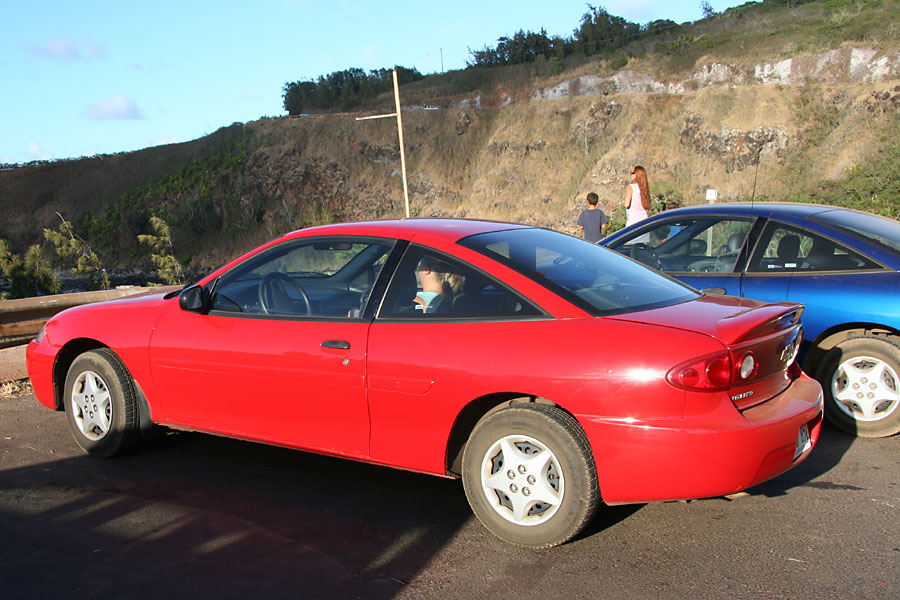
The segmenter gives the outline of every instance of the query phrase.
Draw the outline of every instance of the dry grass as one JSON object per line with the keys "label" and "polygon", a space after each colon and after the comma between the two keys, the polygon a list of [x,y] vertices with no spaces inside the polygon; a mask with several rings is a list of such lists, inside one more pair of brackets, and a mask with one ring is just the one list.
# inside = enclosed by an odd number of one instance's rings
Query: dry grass
{"label": "dry grass", "polygon": [[14,380],[0,381],[0,398],[10,398],[33,393],[32,384],[28,378]]}

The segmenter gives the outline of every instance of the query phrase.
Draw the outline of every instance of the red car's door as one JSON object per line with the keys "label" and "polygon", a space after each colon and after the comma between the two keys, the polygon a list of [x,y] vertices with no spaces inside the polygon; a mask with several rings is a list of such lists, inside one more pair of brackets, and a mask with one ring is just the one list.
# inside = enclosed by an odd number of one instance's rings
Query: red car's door
{"label": "red car's door", "polygon": [[360,309],[367,302],[393,243],[382,240],[331,237],[293,240],[272,247],[238,265],[205,288],[203,297],[212,296],[204,310],[190,311],[175,304],[161,319],[150,341],[150,366],[162,411],[161,420],[165,423],[269,442],[363,458],[368,455],[369,427],[365,377],[369,321],[359,317]]}
{"label": "red car's door", "polygon": [[[555,322],[527,299],[487,275],[451,257],[439,254],[411,243],[398,266],[369,335],[367,377],[372,428],[371,439],[371,457],[374,461],[434,473],[443,473],[448,433],[465,402],[489,393],[510,390],[512,375],[501,368],[510,361],[510,347],[527,356],[518,363],[523,372],[546,373],[547,361],[542,350]],[[447,285],[439,303],[430,302],[425,310],[413,299],[424,291],[422,269],[425,264],[446,276]]]}
{"label": "red car's door", "polygon": [[368,451],[369,419],[364,385],[367,331],[370,324],[359,321],[333,322],[245,318],[185,312],[176,305],[160,320],[151,342],[151,366],[157,391],[165,408],[165,423],[301,447],[355,456],[366,456]]}

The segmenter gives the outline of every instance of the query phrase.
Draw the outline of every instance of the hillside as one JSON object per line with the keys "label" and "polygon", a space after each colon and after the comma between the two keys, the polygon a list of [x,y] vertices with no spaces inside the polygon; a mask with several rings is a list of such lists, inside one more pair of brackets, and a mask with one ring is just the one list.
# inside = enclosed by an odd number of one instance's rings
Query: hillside
{"label": "hillside", "polygon": [[[615,215],[632,165],[646,166],[657,202],[691,204],[705,201],[707,188],[716,188],[720,201],[750,199],[800,199],[858,205],[898,218],[900,170],[900,6],[896,0],[851,3],[836,1],[789,6],[746,5],[676,31],[617,56],[569,61],[563,73],[551,74],[538,65],[472,70],[433,76],[401,88],[411,208],[414,215],[500,219],[535,224],[573,233],[585,192],[596,191],[606,212]],[[0,172],[0,236],[17,252],[42,241],[41,228],[57,226],[62,213],[100,254],[107,267],[147,263],[146,252],[135,243],[137,233],[149,233],[148,216],[161,215],[172,226],[176,254],[182,262],[203,270],[284,231],[332,221],[403,216],[403,200],[395,120],[355,121],[355,116],[393,110],[387,95],[364,113],[311,115],[234,124],[200,140],[124,154],[24,166]]]}

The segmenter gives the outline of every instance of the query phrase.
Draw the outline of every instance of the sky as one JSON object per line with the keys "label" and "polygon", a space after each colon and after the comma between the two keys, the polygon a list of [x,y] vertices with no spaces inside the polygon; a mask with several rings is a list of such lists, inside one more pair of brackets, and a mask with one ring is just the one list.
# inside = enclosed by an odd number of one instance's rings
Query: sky
{"label": "sky", "polygon": [[[194,140],[233,123],[284,115],[282,91],[285,84],[352,68],[370,70],[401,65],[426,75],[465,67],[471,51],[496,46],[498,38],[523,30],[570,37],[591,4],[637,24],[665,18],[680,23],[701,19],[700,0],[542,0],[433,2],[400,0],[393,2],[357,0],[154,0],[148,3],[101,0],[0,0],[0,163],[13,164],[125,152],[163,144]],[[708,0],[717,13],[744,2]]]}

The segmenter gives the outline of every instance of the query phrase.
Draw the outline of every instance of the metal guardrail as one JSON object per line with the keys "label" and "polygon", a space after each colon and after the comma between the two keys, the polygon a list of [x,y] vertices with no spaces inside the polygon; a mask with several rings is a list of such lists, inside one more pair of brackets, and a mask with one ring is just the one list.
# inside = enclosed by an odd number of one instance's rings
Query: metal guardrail
{"label": "metal guardrail", "polygon": [[146,293],[158,293],[177,289],[177,286],[142,287],[136,286],[121,286],[113,290],[82,292],[0,301],[0,349],[26,344],[36,336],[46,322],[54,315],[66,308]]}

